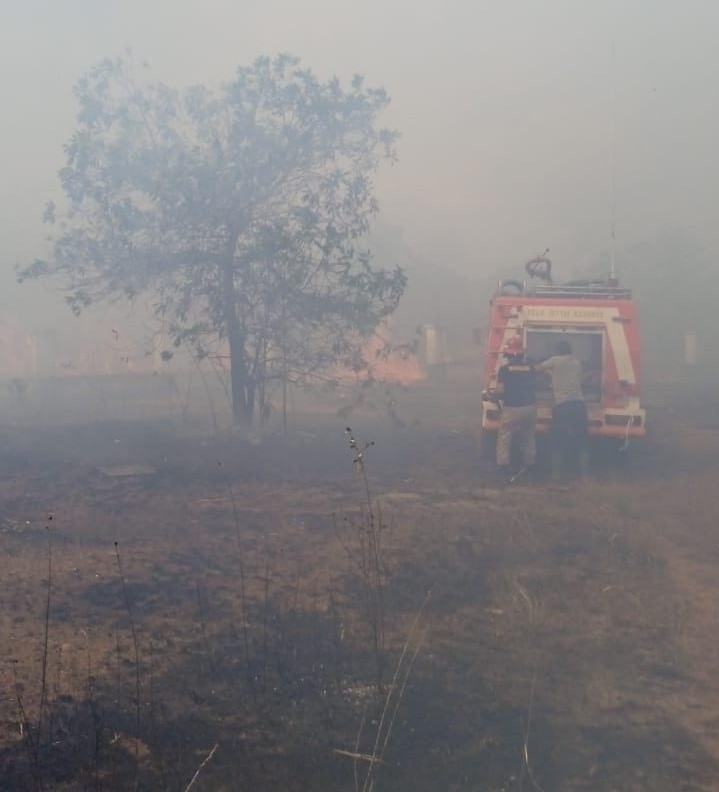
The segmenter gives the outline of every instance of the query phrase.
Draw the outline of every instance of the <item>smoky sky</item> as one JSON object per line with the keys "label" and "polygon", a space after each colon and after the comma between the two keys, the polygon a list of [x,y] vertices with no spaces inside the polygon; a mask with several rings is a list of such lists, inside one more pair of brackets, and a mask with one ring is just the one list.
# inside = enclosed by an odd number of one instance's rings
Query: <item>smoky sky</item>
{"label": "smoky sky", "polygon": [[3,0],[0,33],[0,96],[3,112],[0,154],[0,246],[4,305],[14,297],[12,265],[43,252],[42,208],[47,199],[58,195],[56,172],[63,162],[62,145],[74,130],[73,82],[95,61],[131,48],[136,59],[150,61],[152,77],[174,84],[217,83],[230,77],[235,67],[265,53],[291,52],[324,77],[364,74],[369,84],[384,85],[393,100],[384,122],[402,132],[398,164],[383,169],[376,182],[384,221],[402,227],[408,244],[428,260],[471,277],[505,266],[509,268],[549,246],[557,263],[583,265],[608,248],[610,232],[612,132],[614,126],[615,188],[618,245],[629,244],[673,225],[691,229],[707,246],[717,242],[719,106],[719,5],[713,0],[525,1],[323,0]]}

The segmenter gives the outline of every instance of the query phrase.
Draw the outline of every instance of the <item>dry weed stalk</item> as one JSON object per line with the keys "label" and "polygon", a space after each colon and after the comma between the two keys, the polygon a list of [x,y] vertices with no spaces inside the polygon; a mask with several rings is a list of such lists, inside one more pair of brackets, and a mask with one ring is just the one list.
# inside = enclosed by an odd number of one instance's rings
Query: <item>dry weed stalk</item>
{"label": "dry weed stalk", "polygon": [[93,728],[93,779],[96,791],[101,788],[100,773],[100,754],[102,743],[103,719],[102,714],[97,699],[95,679],[93,672],[92,658],[89,635],[86,630],[82,629],[81,634],[85,637],[86,643],[87,669],[87,694]]}
{"label": "dry weed stalk", "polygon": [[128,616],[134,650],[135,686],[136,731],[134,744],[135,748],[135,787],[137,788],[139,781],[139,748],[141,717],[141,678],[139,645],[132,606],[123,570],[119,546],[119,541],[114,542],[116,562],[120,578],[125,608]]}
{"label": "dry weed stalk", "polygon": [[44,621],[44,629],[42,663],[40,704],[39,708],[37,738],[38,755],[41,747],[42,731],[44,715],[47,699],[47,675],[49,644],[49,634],[52,582],[52,537],[49,523],[54,519],[51,513],[48,517],[48,525],[46,526],[47,540],[47,567],[48,571],[45,614]]}
{"label": "dry weed stalk", "polygon": [[187,786],[185,787],[184,792],[189,792],[194,785],[203,769],[211,760],[215,753],[218,748],[218,742],[213,747],[202,762],[201,762],[192,778]]}
{"label": "dry weed stalk", "polygon": [[357,758],[363,758],[363,754],[359,754],[359,750],[361,743],[362,734],[366,718],[366,710],[362,716],[355,741],[353,769],[355,792],[359,792],[359,768]]}
{"label": "dry weed stalk", "polygon": [[385,632],[385,566],[383,556],[382,535],[385,528],[380,506],[373,500],[365,463],[365,451],[374,445],[373,441],[360,445],[354,436],[351,428],[347,426],[346,430],[349,446],[354,456],[353,463],[361,478],[363,485],[365,502],[358,520],[346,517],[345,522],[355,534],[356,546],[351,547],[339,537],[344,549],[357,568],[364,584],[366,603],[366,615],[371,634],[373,654],[375,661],[375,684],[380,694],[384,692]]}
{"label": "dry weed stalk", "polygon": [[[231,500],[236,542],[238,554],[238,565],[240,589],[240,614],[242,625],[243,646],[245,655],[246,671],[248,682],[253,683],[250,643],[248,624],[248,614],[246,596],[246,587],[245,564],[238,507],[233,485],[229,477],[225,472],[225,484]],[[222,462],[217,461],[218,468],[224,472]]]}
{"label": "dry weed stalk", "polygon": [[522,792],[525,771],[534,789],[538,792],[544,792],[543,788],[539,785],[534,776],[530,763],[528,746],[530,733],[533,708],[534,693],[536,680],[536,674],[534,674],[531,682],[528,708],[527,721],[524,733],[522,757],[523,760],[522,773],[520,777],[520,792]]}
{"label": "dry weed stalk", "polygon": [[204,651],[207,658],[210,675],[214,681],[216,675],[214,657],[214,653],[208,639],[205,598],[198,579],[196,577],[195,582],[196,595],[198,608],[198,614]]}
{"label": "dry weed stalk", "polygon": [[33,786],[34,792],[43,792],[43,786],[40,761],[39,746],[39,732],[34,735],[32,726],[25,707],[22,692],[22,687],[17,676],[17,661],[15,658],[12,662],[15,697],[18,709],[20,728],[20,734],[24,741],[27,747],[28,757],[33,778]]}
{"label": "dry weed stalk", "polygon": [[50,624],[50,618],[52,595],[52,535],[50,529],[50,523],[55,515],[50,514],[46,525],[47,545],[47,582],[44,617],[43,634],[43,648],[41,662],[41,684],[37,723],[34,729],[23,700],[22,689],[17,676],[17,660],[13,660],[13,668],[14,688],[20,723],[21,736],[26,740],[34,787],[38,792],[42,792],[43,786],[41,760],[43,728],[48,695],[48,684],[47,679],[49,652]]}
{"label": "dry weed stalk", "polygon": [[149,641],[149,657],[148,680],[148,693],[149,729],[150,739],[154,738],[156,721],[155,714],[155,675],[154,646],[151,638]]}
{"label": "dry weed stalk", "polygon": [[[378,763],[382,763],[387,749],[401,702],[415,661],[426,635],[426,629],[420,629],[421,620],[432,593],[430,588],[418,610],[409,631],[396,665],[391,683],[387,691],[377,729],[375,741],[368,768],[362,788],[362,792],[373,792],[376,781],[376,774],[375,769]],[[414,641],[414,648],[410,648]]]}
{"label": "dry weed stalk", "polygon": [[337,692],[341,694],[342,686],[342,678],[341,671],[343,660],[343,654],[344,624],[334,594],[334,585],[331,574],[328,571],[328,596],[327,611],[329,614],[332,626],[333,642],[333,651],[331,660],[335,684]]}
{"label": "dry weed stalk", "polygon": [[265,565],[265,571],[263,583],[264,593],[263,618],[262,631],[262,685],[263,693],[266,693],[267,683],[268,639],[269,641],[268,628],[269,610],[270,588],[271,579],[270,578],[270,567],[269,558],[266,558]]}
{"label": "dry weed stalk", "polygon": [[[354,750],[335,749],[334,753],[353,759],[353,764],[355,792],[374,792],[376,781],[376,768],[384,762],[385,755],[391,738],[399,709],[416,659],[426,636],[427,629],[421,626],[422,618],[432,593],[431,588],[427,593],[415,616],[396,664],[391,682],[386,691],[371,753],[360,751],[362,735],[366,719],[366,712],[362,716],[355,741]],[[361,786],[360,784],[359,762],[368,762],[368,768]]]}

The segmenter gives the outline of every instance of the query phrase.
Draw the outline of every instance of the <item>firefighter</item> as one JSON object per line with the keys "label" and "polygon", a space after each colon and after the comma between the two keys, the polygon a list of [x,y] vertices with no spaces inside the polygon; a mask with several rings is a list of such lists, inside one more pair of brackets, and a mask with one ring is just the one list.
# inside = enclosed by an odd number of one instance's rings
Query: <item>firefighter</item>
{"label": "firefighter", "polygon": [[535,433],[537,416],[534,384],[535,374],[532,365],[526,362],[522,338],[515,336],[508,340],[503,352],[507,362],[498,369],[496,390],[494,396],[501,409],[500,425],[497,440],[496,459],[498,467],[503,476],[509,477],[512,445],[515,440],[522,457],[523,467],[520,472],[535,465],[536,453]]}
{"label": "firefighter", "polygon": [[535,365],[535,371],[549,373],[554,397],[551,438],[552,444],[552,467],[553,477],[558,477],[562,468],[566,470],[577,470],[582,474],[587,473],[588,461],[588,451],[587,447],[588,427],[587,409],[582,388],[582,364],[572,353],[571,347],[568,341],[562,340],[556,344],[555,355]]}

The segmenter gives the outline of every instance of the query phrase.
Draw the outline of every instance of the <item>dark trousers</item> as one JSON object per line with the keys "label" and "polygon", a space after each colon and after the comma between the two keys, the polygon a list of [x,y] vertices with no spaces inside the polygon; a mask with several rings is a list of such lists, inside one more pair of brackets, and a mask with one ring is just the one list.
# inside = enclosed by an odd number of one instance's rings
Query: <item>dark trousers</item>
{"label": "dark trousers", "polygon": [[553,407],[551,435],[555,473],[560,472],[556,469],[560,466],[566,471],[584,472],[587,465],[588,415],[585,401],[575,400],[561,403]]}

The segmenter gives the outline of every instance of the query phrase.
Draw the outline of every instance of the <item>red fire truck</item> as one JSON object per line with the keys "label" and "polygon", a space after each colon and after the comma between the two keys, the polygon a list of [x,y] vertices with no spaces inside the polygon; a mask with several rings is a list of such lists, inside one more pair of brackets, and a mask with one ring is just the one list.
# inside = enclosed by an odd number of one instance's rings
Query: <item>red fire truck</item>
{"label": "red fire truck", "polygon": [[[527,278],[523,281],[502,281],[491,300],[484,373],[485,390],[482,403],[482,435],[497,433],[500,416],[499,408],[487,395],[496,385],[497,369],[503,363],[501,351],[512,336],[518,335],[523,339],[529,360],[538,362],[551,356],[558,341],[565,338],[570,344],[574,355],[582,361],[584,372],[584,393],[588,408],[590,435],[616,438],[627,444],[630,439],[646,435],[645,413],[640,400],[640,344],[636,305],[628,288],[621,287],[614,277],[603,281],[586,280],[555,284],[551,276],[551,262],[544,253],[526,264]],[[537,375],[538,431],[546,432],[551,425],[552,395],[549,380]]]}

